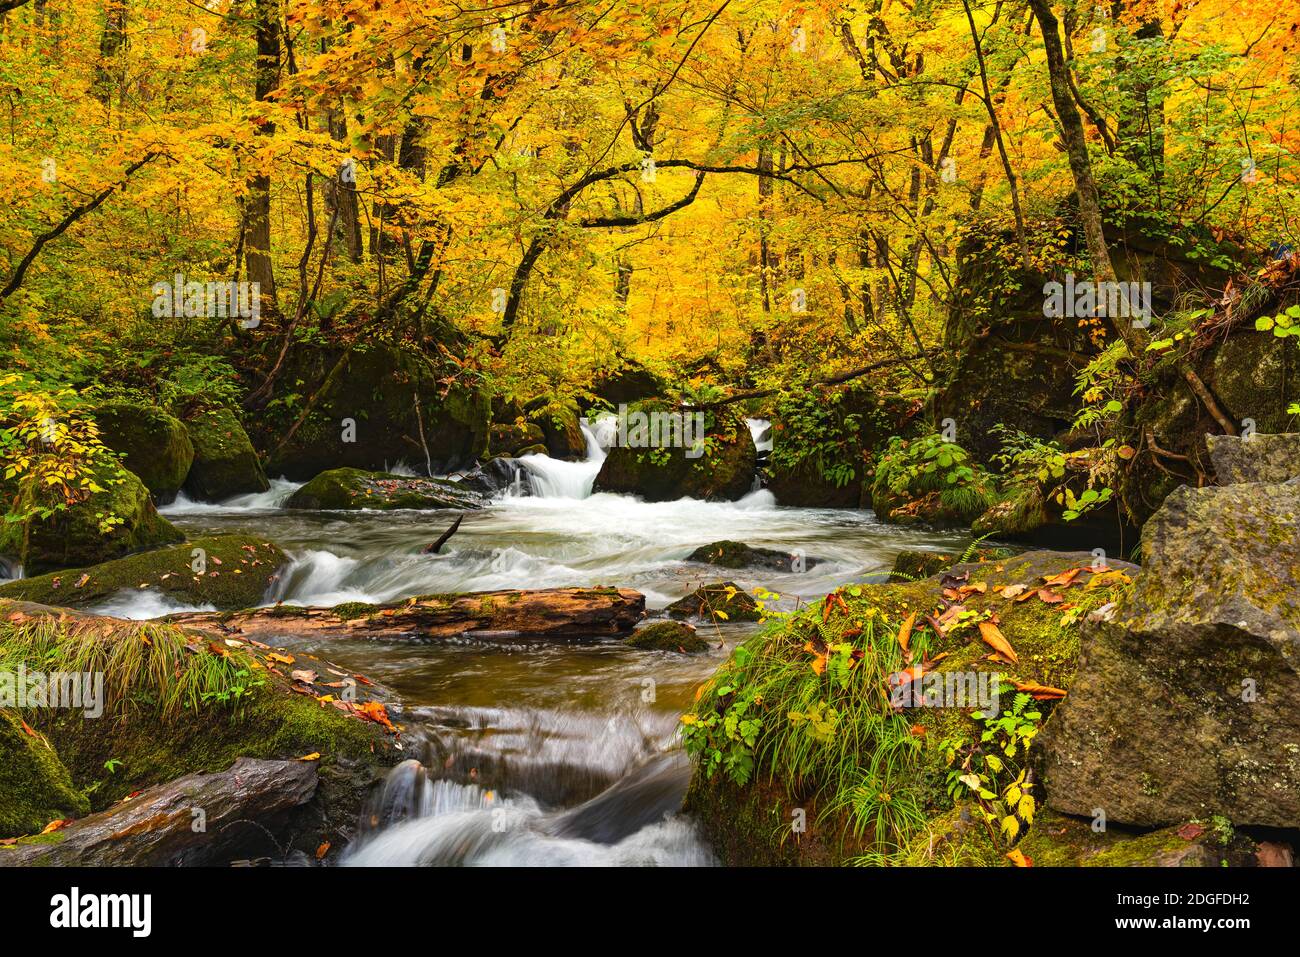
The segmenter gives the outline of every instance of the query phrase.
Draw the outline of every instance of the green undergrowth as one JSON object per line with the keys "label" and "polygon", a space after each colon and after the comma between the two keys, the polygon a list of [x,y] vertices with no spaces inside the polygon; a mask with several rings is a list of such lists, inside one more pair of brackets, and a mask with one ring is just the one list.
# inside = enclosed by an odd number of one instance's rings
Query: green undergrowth
{"label": "green undergrowth", "polygon": [[270,670],[245,649],[216,644],[212,639],[161,623],[135,623],[42,614],[13,614],[16,606],[0,601],[0,672],[29,671],[103,674],[103,714],[87,714],[83,708],[26,707],[19,713],[46,738],[68,770],[76,788],[88,798],[91,810],[101,810],[137,791],[192,773],[223,771],[238,758],[283,759],[308,758],[321,762],[322,775],[356,773],[351,769],[388,764],[393,748],[379,725],[343,713],[310,695],[295,693],[291,680]]}
{"label": "green undergrowth", "polygon": [[[1114,599],[1125,578],[1114,574],[1088,589],[1091,571],[1080,572],[1080,583],[1063,591],[1069,599],[1013,601],[997,593],[1003,585],[1043,586],[1045,578],[1079,565],[1084,556],[1039,552],[955,568],[961,584],[976,586],[959,597],[960,612],[942,636],[925,623],[959,584],[950,577],[846,587],[799,613],[773,617],[760,632],[743,643],[700,691],[695,707],[682,718],[685,746],[697,765],[687,804],[728,863],[807,861],[789,845],[814,847],[820,863],[898,863],[926,824],[967,798],[975,802],[979,824],[1005,852],[1030,829],[1036,797],[1027,752],[1037,727],[1053,705],[1016,690],[1016,684],[1069,688],[1079,649],[1078,624],[1088,612]],[[984,715],[972,699],[969,706],[894,706],[889,689],[900,673],[925,661],[924,674],[954,681],[979,680],[998,689],[1001,713]],[[724,815],[733,820],[740,810],[767,823],[762,847],[729,848]],[[1016,661],[990,660],[993,648],[983,639],[979,623],[996,624],[1016,655]],[[907,659],[899,641],[900,626],[914,613]]]}

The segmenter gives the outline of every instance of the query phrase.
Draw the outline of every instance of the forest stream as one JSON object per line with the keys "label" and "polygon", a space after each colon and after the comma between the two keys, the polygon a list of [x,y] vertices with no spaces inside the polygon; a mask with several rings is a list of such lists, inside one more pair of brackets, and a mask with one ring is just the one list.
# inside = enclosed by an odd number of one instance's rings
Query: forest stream
{"label": "forest stream", "polygon": [[[757,624],[702,625],[715,640],[713,651],[694,656],[638,651],[618,642],[513,645],[506,641],[462,640],[433,644],[381,641],[338,642],[314,636],[282,642],[296,653],[326,656],[394,691],[406,717],[405,751],[424,766],[398,764],[374,802],[370,825],[344,859],[353,864],[709,864],[713,854],[678,814],[690,769],[676,741],[678,718],[737,641],[752,633]],[[737,502],[680,501],[659,503],[590,490],[605,454],[595,431],[583,425],[589,453],[585,462],[566,462],[538,454],[523,457],[533,494],[506,493],[484,509],[465,513],[463,525],[439,555],[419,553],[456,518],[448,511],[303,512],[279,507],[299,485],[278,479],[269,491],[210,505],[181,498],[161,512],[192,538],[219,532],[254,532],[280,543],[294,559],[267,593],[266,602],[330,607],[345,602],[388,602],[419,594],[611,584],[643,592],[652,613],[720,573],[683,559],[698,546],[729,537],[818,559],[803,572],[728,571],[738,586],[776,591],[785,607],[816,600],[841,584],[887,572],[899,550],[952,547],[962,535],[883,525],[868,511],[779,507],[770,492],[759,488]],[[125,591],[93,610],[138,620],[202,607],[173,604],[152,591]],[[766,423],[750,421],[756,436]]]}

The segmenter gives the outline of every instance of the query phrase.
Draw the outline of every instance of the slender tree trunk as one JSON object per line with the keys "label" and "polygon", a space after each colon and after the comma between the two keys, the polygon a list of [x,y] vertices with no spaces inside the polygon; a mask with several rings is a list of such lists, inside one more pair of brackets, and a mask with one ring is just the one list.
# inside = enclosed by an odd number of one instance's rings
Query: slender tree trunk
{"label": "slender tree trunk", "polygon": [[110,106],[114,95],[120,88],[120,72],[117,61],[126,44],[127,0],[106,0],[104,29],[101,34],[99,60],[96,64],[93,91],[96,98],[106,106]]}
{"label": "slender tree trunk", "polygon": [[[263,308],[274,309],[276,304],[276,291],[271,246],[271,178],[269,173],[258,172],[249,179],[244,211],[247,231],[245,244],[246,270],[249,281],[259,283]],[[260,102],[266,102],[279,85],[281,52],[280,11],[278,0],[255,0],[255,34],[256,46],[255,97]],[[259,136],[269,136],[275,132],[275,124],[268,119],[259,130]]]}

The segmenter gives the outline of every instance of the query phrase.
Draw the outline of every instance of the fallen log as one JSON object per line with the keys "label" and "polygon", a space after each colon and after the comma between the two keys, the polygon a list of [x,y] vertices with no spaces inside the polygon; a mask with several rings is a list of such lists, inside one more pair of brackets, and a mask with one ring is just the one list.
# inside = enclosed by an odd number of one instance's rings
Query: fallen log
{"label": "fallen log", "polygon": [[[155,866],[218,863],[254,848],[265,854],[269,840],[259,822],[304,805],[313,798],[319,781],[316,764],[302,761],[271,761],[240,758],[227,771],[211,774],[191,774],[158,786],[100,812],[75,820],[56,831],[57,840],[23,839],[0,851],[0,866]],[[202,811],[202,827],[196,827],[196,811]]]}
{"label": "fallen log", "polygon": [[494,591],[422,596],[386,604],[346,603],[330,608],[279,606],[226,613],[218,612],[179,613],[163,619],[170,623],[210,632],[256,638],[306,634],[345,638],[446,640],[460,637],[504,641],[577,641],[628,634],[645,613],[645,597],[635,590],[597,587]]}

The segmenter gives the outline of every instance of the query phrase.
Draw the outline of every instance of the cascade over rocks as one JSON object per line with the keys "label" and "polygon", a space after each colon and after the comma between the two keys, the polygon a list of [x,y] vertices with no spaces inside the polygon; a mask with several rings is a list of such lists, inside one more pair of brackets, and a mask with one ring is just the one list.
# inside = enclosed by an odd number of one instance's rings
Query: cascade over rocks
{"label": "cascade over rocks", "polygon": [[1143,530],[1141,575],[1108,619],[1087,624],[1083,633],[1079,672],[1068,697],[1040,734],[1036,750],[1049,804],[1062,812],[1090,816],[1100,807],[1111,821],[1148,826],[1220,814],[1237,824],[1295,827],[1300,820],[1300,554],[1300,484],[1247,484],[1175,490]]}

